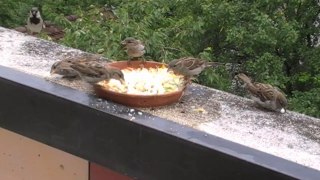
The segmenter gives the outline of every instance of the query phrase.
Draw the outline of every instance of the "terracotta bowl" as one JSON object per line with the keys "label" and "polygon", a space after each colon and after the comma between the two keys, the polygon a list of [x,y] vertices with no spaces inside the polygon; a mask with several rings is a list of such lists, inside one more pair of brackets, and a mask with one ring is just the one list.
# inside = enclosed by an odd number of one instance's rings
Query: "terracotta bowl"
{"label": "terracotta bowl", "polygon": [[[94,86],[94,90],[97,95],[102,98],[110,100],[117,103],[132,107],[152,107],[163,106],[175,103],[179,101],[182,96],[185,89],[185,87],[178,91],[164,94],[156,95],[137,95],[121,93],[109,90],[97,84],[95,85]],[[141,66],[141,61],[131,61],[131,65],[128,65],[127,61],[118,61],[116,62],[108,63],[108,66],[115,67],[120,69],[133,68],[140,68]],[[144,65],[145,68],[152,68],[161,67],[166,64],[152,61],[146,61]]]}

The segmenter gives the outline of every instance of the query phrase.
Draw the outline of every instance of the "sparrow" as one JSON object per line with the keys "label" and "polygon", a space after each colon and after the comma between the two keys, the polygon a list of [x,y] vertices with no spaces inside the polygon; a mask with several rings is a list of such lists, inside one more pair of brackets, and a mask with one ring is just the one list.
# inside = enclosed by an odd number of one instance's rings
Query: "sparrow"
{"label": "sparrow", "polygon": [[237,78],[244,82],[245,86],[245,87],[250,94],[252,99],[259,105],[264,108],[275,111],[279,112],[284,113],[286,112],[286,108],[288,104],[287,100],[284,94],[278,88],[273,86],[269,84],[260,83],[256,82],[252,82],[252,81],[249,77],[242,73],[236,75],[236,79]]}
{"label": "sparrow", "polygon": [[72,22],[76,21],[79,17],[76,15],[69,15],[67,16],[64,17],[69,21]]}
{"label": "sparrow", "polygon": [[72,64],[73,63],[68,60],[62,60],[54,63],[51,68],[50,72],[51,76],[53,74],[58,74],[63,76],[63,78],[80,78],[80,73],[72,68],[71,66]]}
{"label": "sparrow", "polygon": [[168,71],[172,71],[171,70],[185,76],[185,77],[190,78],[191,78],[200,74],[205,68],[210,67],[215,67],[220,65],[224,65],[223,63],[215,62],[209,62],[205,60],[195,58],[191,57],[182,57],[184,58],[176,59],[172,60],[168,65]]}
{"label": "sparrow", "polygon": [[103,80],[116,79],[120,81],[120,82],[124,84],[124,75],[120,69],[108,67],[107,68],[105,64],[95,61],[73,61],[70,67],[78,72],[81,78],[81,79],[91,84],[94,84]]}
{"label": "sparrow", "polygon": [[58,61],[53,64],[50,71],[50,74],[58,74],[63,76],[63,78],[80,78],[80,73],[76,70],[71,67],[72,64],[79,63],[83,63],[91,61],[96,61],[94,62],[99,63],[104,66],[107,64],[106,59],[102,59],[104,58],[100,55],[88,53],[82,53],[82,54],[75,56],[70,56],[63,57],[63,60]]}
{"label": "sparrow", "polygon": [[103,8],[100,9],[100,15],[104,18],[102,19],[107,20],[118,19],[118,17],[115,11],[116,8],[113,5],[105,4]]}
{"label": "sparrow", "polygon": [[39,33],[41,32],[42,28],[44,28],[44,23],[42,18],[40,14],[40,12],[37,7],[32,7],[32,8],[29,13],[29,16],[27,20],[27,24],[26,27],[30,34]]}
{"label": "sparrow", "polygon": [[[133,59],[138,59],[138,58],[143,56],[145,52],[145,47],[143,43],[139,40],[136,39],[132,37],[129,37],[125,39],[121,42],[121,44],[126,50],[127,54],[129,57],[128,64],[130,64],[130,61]],[[144,58],[143,61],[144,62],[145,62]]]}

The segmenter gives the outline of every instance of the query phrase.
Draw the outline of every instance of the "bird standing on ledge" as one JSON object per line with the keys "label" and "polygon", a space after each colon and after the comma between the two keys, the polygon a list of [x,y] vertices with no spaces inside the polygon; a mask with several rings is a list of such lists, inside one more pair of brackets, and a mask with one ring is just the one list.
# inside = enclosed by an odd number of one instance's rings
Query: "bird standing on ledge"
{"label": "bird standing on ledge", "polygon": [[27,18],[27,23],[26,27],[29,33],[33,35],[35,33],[40,33],[42,29],[43,27],[44,29],[44,23],[42,18],[40,14],[40,12],[37,7],[33,7],[30,11],[28,19]]}
{"label": "bird standing on ledge", "polygon": [[287,100],[284,94],[277,88],[269,84],[265,84],[256,82],[252,82],[252,81],[249,77],[242,73],[239,74],[235,76],[245,83],[245,87],[250,94],[252,99],[259,105],[264,108],[275,111],[279,112],[284,113],[286,112],[286,108],[288,104]]}
{"label": "bird standing on ledge", "polygon": [[[127,38],[121,42],[121,44],[126,50],[127,54],[129,57],[128,64],[130,64],[130,61],[134,59],[138,59],[144,55],[145,51],[145,47],[143,43],[139,40],[132,37],[129,37]],[[143,62],[145,62],[144,58],[143,60],[142,58]]]}
{"label": "bird standing on ledge", "polygon": [[91,84],[94,84],[100,81],[104,80],[115,79],[121,81],[121,83],[125,83],[124,76],[124,75],[120,69],[113,68],[109,67],[106,67],[105,64],[97,62],[98,61],[73,61],[70,67],[78,72],[79,72],[81,79]]}
{"label": "bird standing on ledge", "polygon": [[72,64],[76,64],[88,62],[93,62],[98,63],[102,66],[106,66],[107,64],[107,62],[101,55],[86,53],[82,54],[77,56],[65,57],[61,60],[55,62],[51,67],[50,74],[57,74],[62,75],[63,78],[66,78],[70,80],[77,78],[80,78],[80,73],[71,67]]}
{"label": "bird standing on ledge", "polygon": [[215,62],[209,62],[205,60],[195,58],[191,57],[183,57],[183,58],[172,60],[168,65],[168,69],[169,71],[172,70],[188,78],[191,78],[200,74],[205,68],[210,67],[215,67],[220,65],[224,65],[223,63]]}

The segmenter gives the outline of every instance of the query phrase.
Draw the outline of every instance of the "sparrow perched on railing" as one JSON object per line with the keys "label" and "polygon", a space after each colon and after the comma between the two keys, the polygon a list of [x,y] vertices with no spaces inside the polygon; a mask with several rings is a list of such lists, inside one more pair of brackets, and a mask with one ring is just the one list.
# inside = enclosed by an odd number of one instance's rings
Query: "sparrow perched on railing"
{"label": "sparrow perched on railing", "polygon": [[72,64],[77,63],[82,63],[92,61],[98,63],[99,63],[103,66],[106,66],[107,62],[108,59],[105,58],[98,54],[84,53],[74,56],[70,55],[71,54],[62,57],[63,59],[54,63],[51,68],[50,73],[51,74],[57,74],[61,75],[65,78],[75,78],[79,77],[80,79],[80,73],[71,67]]}
{"label": "sparrow perched on railing", "polygon": [[215,67],[220,65],[224,65],[224,63],[214,62],[209,62],[205,60],[195,58],[191,57],[183,57],[185,58],[176,59],[169,62],[168,67],[168,71],[173,70],[173,71],[185,76],[185,77],[190,78],[191,78],[200,74],[205,68],[210,67]]}
{"label": "sparrow perched on railing", "polygon": [[265,84],[256,82],[252,82],[252,81],[249,77],[242,73],[236,75],[236,79],[237,78],[244,82],[245,86],[245,87],[250,94],[252,99],[259,105],[264,108],[275,111],[279,112],[284,113],[286,112],[286,108],[288,104],[287,100],[284,94],[277,88],[269,84]]}
{"label": "sparrow perched on railing", "polygon": [[[144,55],[145,51],[145,47],[143,43],[139,40],[136,39],[132,37],[129,37],[127,38],[121,42],[121,45],[124,46],[129,57],[128,64],[130,64],[130,61],[134,59],[138,59]],[[146,60],[142,59],[144,63],[144,61]]]}
{"label": "sparrow perched on railing", "polygon": [[50,71],[50,74],[57,74],[62,75],[63,78],[80,78],[80,73],[72,68],[71,66],[72,64],[73,63],[67,60],[60,60],[62,61],[58,61],[53,64]]}
{"label": "sparrow perched on railing", "polygon": [[105,64],[95,61],[73,61],[70,67],[78,72],[79,72],[81,79],[91,84],[94,84],[98,82],[103,80],[116,79],[124,83],[124,75],[120,69],[119,69],[108,67],[107,68]]}
{"label": "sparrow perched on railing", "polygon": [[44,27],[44,23],[42,18],[40,14],[40,12],[37,7],[32,7],[32,8],[29,13],[29,16],[27,20],[27,24],[26,27],[29,33],[32,34],[36,33],[40,33],[41,31]]}

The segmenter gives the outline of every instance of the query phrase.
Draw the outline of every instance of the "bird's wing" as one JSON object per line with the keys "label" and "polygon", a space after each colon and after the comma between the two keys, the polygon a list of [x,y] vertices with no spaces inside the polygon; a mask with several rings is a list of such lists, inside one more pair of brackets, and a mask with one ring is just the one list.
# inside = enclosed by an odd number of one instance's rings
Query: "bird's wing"
{"label": "bird's wing", "polygon": [[138,43],[137,48],[139,51],[143,51],[145,47],[143,44],[139,44]]}
{"label": "bird's wing", "polygon": [[199,67],[204,65],[205,61],[200,59],[192,58],[185,58],[180,61],[183,63],[183,67],[185,67],[190,70],[195,70],[193,69],[199,68]]}
{"label": "bird's wing", "polygon": [[257,96],[262,102],[275,100],[275,96],[277,92],[276,92],[274,87],[272,85],[268,84],[258,83],[254,83],[254,85],[256,88],[257,89],[256,94]]}
{"label": "bird's wing", "polygon": [[217,62],[207,62],[207,67],[213,67],[225,65],[225,63]]}
{"label": "bird's wing", "polygon": [[101,69],[101,66],[100,69],[97,65],[96,67],[91,64],[87,62],[76,62],[72,64],[71,67],[72,68],[74,69],[83,75],[93,77],[98,77],[102,75],[103,73]]}

